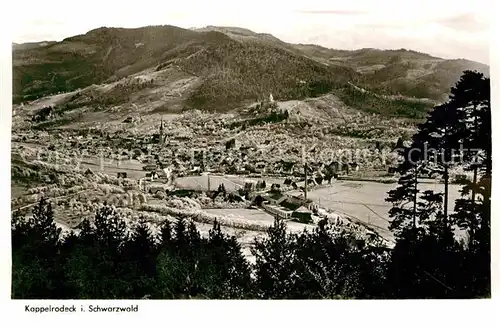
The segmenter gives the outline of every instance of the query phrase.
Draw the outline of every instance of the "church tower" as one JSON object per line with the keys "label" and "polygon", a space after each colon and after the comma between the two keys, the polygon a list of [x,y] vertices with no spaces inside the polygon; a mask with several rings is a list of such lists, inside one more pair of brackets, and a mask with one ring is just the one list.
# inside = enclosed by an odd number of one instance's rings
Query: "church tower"
{"label": "church tower", "polygon": [[163,126],[163,121],[161,117],[161,123],[159,131],[159,143],[162,144],[164,143]]}

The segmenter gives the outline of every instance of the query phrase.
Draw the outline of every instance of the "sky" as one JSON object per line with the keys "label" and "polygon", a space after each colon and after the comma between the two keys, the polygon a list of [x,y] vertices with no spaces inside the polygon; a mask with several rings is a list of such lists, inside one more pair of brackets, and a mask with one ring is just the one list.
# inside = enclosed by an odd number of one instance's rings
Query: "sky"
{"label": "sky", "polygon": [[67,37],[84,33],[99,27],[137,27],[151,25],[173,25],[186,28],[201,27],[209,25],[244,27],[260,33],[270,33],[286,42],[299,43],[315,43],[329,48],[342,49],[376,48],[383,49],[412,49],[445,58],[465,58],[489,64],[490,14],[495,11],[492,7],[495,0],[458,1],[454,0],[342,0],[316,0],[310,3],[303,0],[249,0],[245,1],[233,0],[183,0],[174,2],[165,0],[139,0],[131,1],[85,0],[78,3],[58,0],[30,1],[13,2],[14,12],[11,16],[12,40],[17,43],[50,40],[59,41]]}

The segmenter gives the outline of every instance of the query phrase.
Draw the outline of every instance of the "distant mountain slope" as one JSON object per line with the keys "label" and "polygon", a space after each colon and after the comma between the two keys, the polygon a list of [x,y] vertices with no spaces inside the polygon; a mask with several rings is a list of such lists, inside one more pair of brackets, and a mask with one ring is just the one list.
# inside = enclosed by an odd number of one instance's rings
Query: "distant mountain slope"
{"label": "distant mountain slope", "polygon": [[93,30],[83,35],[75,36],[47,46],[26,49],[14,50],[13,55],[14,99],[35,99],[44,95],[61,91],[69,91],[96,83],[100,83],[110,79],[114,80],[140,71],[160,63],[166,58],[177,56],[176,49],[181,48],[180,53],[188,48],[192,51],[196,50],[196,45],[217,44],[221,38],[229,39],[222,34],[206,33],[200,33],[171,26],[157,26],[134,29],[112,28],[101,28]]}
{"label": "distant mountain slope", "polygon": [[324,63],[343,64],[363,74],[362,85],[374,91],[389,94],[398,94],[418,98],[426,98],[439,101],[445,99],[450,87],[458,80],[464,70],[478,70],[489,77],[489,67],[483,64],[463,59],[446,60],[423,53],[404,49],[394,50],[362,49],[351,51],[330,49],[315,45],[306,45],[300,44],[295,47],[300,50],[308,57]]}
{"label": "distant mountain slope", "polygon": [[[349,102],[371,112],[378,112],[378,99],[386,99],[382,95],[400,95],[413,98],[426,98],[436,101],[443,100],[449,89],[465,69],[476,69],[487,74],[489,70],[488,66],[465,60],[446,60],[404,49],[392,50],[363,49],[352,51],[330,49],[315,45],[295,45],[284,42],[269,34],[257,33],[242,28],[209,26],[202,29],[184,29],[172,26],[150,26],[136,29],[113,28],[101,28],[57,42],[13,45],[14,102],[18,102],[36,99],[46,95],[84,88],[93,84],[110,83],[143,72],[164,72],[158,82],[168,78],[168,85],[177,85],[168,74],[173,71],[183,81],[193,81],[189,87],[189,94],[183,95],[182,100],[185,107],[221,110],[231,109],[247,102],[255,102],[271,94],[278,100],[298,99],[334,92],[342,99],[358,94],[357,100]],[[148,96],[148,101],[159,102],[165,97],[155,99],[154,88],[159,91],[160,86],[156,80],[149,83],[143,82],[139,88],[123,87],[119,89],[124,95],[114,94],[112,103],[126,102]],[[389,109],[385,112],[398,115],[406,115],[407,109]],[[372,92],[362,96],[351,85],[353,85]],[[426,101],[424,106],[411,107],[410,112],[418,111],[429,106]],[[140,97],[132,94],[141,91]],[[162,89],[162,95],[169,91]],[[96,98],[107,97],[103,94]],[[100,104],[108,102],[100,100]]]}
{"label": "distant mountain slope", "polygon": [[360,75],[353,70],[340,66],[326,66],[302,56],[296,55],[281,48],[258,43],[225,42],[227,43],[211,46],[178,62],[182,67],[204,77],[204,81],[202,85],[192,98],[192,106],[199,107],[218,108],[227,104],[235,105],[245,100],[257,101],[268,97],[271,92],[276,99],[296,99],[319,95],[340,88],[350,81],[357,81]]}

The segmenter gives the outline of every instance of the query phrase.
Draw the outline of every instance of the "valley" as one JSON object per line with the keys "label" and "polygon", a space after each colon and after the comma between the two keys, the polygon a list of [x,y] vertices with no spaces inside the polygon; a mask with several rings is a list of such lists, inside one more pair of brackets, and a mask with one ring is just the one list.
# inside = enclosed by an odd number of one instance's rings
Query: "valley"
{"label": "valley", "polygon": [[[315,15],[314,22],[320,24],[320,14],[335,15],[336,34],[325,25],[316,37],[286,40],[335,40],[332,44],[374,46],[385,48],[331,49],[321,45],[288,43],[270,34],[232,26],[209,26],[187,29],[167,24],[131,28],[101,27],[57,41],[12,44],[12,113],[10,155],[11,264],[11,299],[66,300],[250,299],[466,299],[491,298],[491,229],[492,127],[489,66],[462,58],[449,59],[457,54],[483,60],[486,56],[464,46],[479,47],[483,37],[448,38],[469,15],[424,21],[408,28],[402,11],[391,28],[392,4],[379,19],[385,26],[372,33],[369,12],[319,11],[296,12],[282,29],[316,32],[294,18]],[[143,21],[153,22],[151,9],[162,17],[175,8],[138,4],[129,12],[137,17],[136,6],[148,9]],[[436,45],[422,46],[424,35],[405,35],[415,27],[416,32],[433,32]],[[209,14],[216,6],[209,4],[202,16],[221,22],[221,12]],[[447,58],[399,47],[411,44]],[[114,10],[113,22],[119,22],[125,3]],[[264,25],[265,15],[252,15],[242,13]],[[362,24],[339,28],[357,16]]]}
{"label": "valley", "polygon": [[[201,230],[216,219],[245,245],[249,245],[249,238],[263,234],[277,213],[287,218],[289,231],[300,231],[327,217],[347,229],[353,229],[367,236],[374,233],[390,244],[395,240],[388,227],[390,205],[384,199],[400,177],[391,170],[397,165],[397,147],[408,143],[430,108],[444,99],[456,77],[467,68],[488,69],[479,64],[462,60],[445,60],[405,49],[386,51],[367,49],[352,51],[328,49],[319,46],[287,44],[271,36],[229,27],[209,27],[195,31],[169,26],[133,29],[102,28],[58,42],[14,48],[14,93],[12,142],[12,209],[27,209],[44,195],[54,201],[57,223],[74,230],[84,218],[90,218],[101,204],[113,204],[131,223],[145,217],[152,226],[182,213],[193,219]],[[303,222],[290,216],[303,206],[307,219]],[[282,201],[296,203],[290,211],[282,207],[273,197]],[[427,185],[430,190],[443,188],[435,178]],[[452,207],[459,191],[453,186],[449,202]],[[465,174],[454,169],[452,178]]]}

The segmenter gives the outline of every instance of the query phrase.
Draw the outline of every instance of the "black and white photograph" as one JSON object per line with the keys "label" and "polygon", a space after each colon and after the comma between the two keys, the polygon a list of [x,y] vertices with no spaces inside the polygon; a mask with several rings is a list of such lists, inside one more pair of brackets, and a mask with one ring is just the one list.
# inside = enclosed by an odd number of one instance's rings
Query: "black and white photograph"
{"label": "black and white photograph", "polygon": [[492,176],[493,164],[490,63],[490,23],[493,1],[334,1],[313,3],[272,1],[239,2],[185,0],[177,3],[147,0],[136,2],[85,1],[76,5],[51,0],[19,5],[13,16],[11,48],[12,112],[2,109],[2,116],[10,119],[10,154],[2,155],[10,170],[10,299],[17,300],[369,300],[490,299],[492,295]]}

